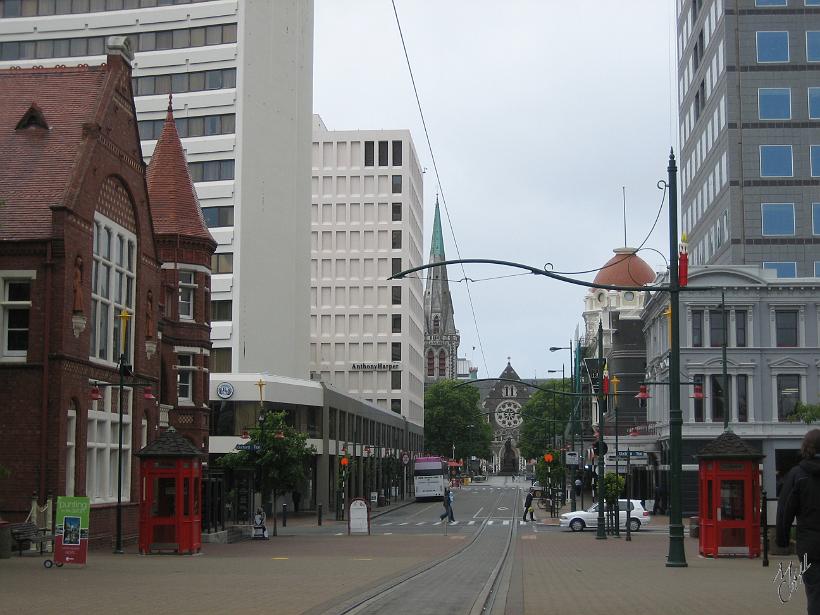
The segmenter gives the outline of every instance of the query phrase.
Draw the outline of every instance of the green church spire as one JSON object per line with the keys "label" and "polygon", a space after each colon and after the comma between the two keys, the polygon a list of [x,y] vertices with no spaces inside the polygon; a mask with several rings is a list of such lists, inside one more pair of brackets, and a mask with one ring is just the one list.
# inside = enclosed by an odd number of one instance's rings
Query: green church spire
{"label": "green church spire", "polygon": [[439,207],[438,196],[436,199],[434,221],[431,248],[431,257],[439,257],[444,258],[444,246]]}

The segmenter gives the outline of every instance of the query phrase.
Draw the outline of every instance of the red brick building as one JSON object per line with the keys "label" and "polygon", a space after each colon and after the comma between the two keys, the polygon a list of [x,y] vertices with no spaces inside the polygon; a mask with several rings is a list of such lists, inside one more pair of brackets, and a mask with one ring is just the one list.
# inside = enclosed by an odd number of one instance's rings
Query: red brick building
{"label": "red brick building", "polygon": [[[105,65],[0,70],[0,384],[5,394],[0,409],[0,463],[12,474],[0,481],[0,515],[13,521],[27,516],[33,494],[41,503],[53,495],[86,495],[91,498],[91,541],[103,547],[112,543],[118,488],[119,383],[118,361],[122,351],[138,386],[123,388],[123,525],[126,542],[136,539],[140,470],[131,455],[157,436],[160,425],[159,401],[182,431],[200,447],[204,438],[198,408],[207,402],[207,382],[209,258],[214,246],[202,222],[178,137],[169,140],[174,156],[165,157],[170,180],[164,179],[160,163],[152,177],[159,209],[152,215],[131,87],[131,48],[125,38],[113,37]],[[190,322],[179,318],[178,262],[194,272],[194,312]],[[191,397],[180,400],[184,413],[169,409],[177,403],[177,366],[183,353],[193,355],[190,373]],[[190,227],[173,222],[173,205],[178,201],[184,205],[181,218],[198,220]],[[157,400],[145,398],[145,385],[151,385]],[[91,394],[98,382],[102,399],[92,401]],[[127,315],[122,346],[122,311]],[[170,255],[170,266],[161,264]]]}
{"label": "red brick building", "polygon": [[207,454],[209,381],[208,376],[210,343],[210,277],[211,257],[217,245],[207,229],[187,166],[184,151],[174,122],[170,99],[164,127],[155,147],[147,173],[147,179],[157,244],[162,264],[163,296],[161,397],[161,409],[170,408],[168,422],[193,442],[203,453]]}

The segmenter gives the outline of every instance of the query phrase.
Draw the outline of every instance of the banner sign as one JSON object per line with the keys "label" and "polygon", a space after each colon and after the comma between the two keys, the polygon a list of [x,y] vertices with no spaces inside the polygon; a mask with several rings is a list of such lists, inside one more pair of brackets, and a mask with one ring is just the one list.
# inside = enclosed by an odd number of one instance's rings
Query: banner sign
{"label": "banner sign", "polygon": [[71,497],[59,496],[57,500],[56,515],[55,563],[85,564],[87,558],[89,531],[90,501],[89,497]]}

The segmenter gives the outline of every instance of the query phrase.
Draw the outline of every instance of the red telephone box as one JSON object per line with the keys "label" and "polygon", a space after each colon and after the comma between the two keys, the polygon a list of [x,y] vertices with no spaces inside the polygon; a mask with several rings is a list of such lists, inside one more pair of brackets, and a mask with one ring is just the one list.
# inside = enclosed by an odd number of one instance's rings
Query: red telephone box
{"label": "red telephone box", "polygon": [[726,431],[704,447],[697,455],[699,462],[699,500],[700,522],[699,550],[701,555],[710,557],[731,556],[759,557],[761,547],[759,462],[765,456],[751,447],[731,431]]}
{"label": "red telephone box", "polygon": [[201,548],[201,510],[200,506],[201,480],[201,460],[203,456],[197,447],[170,426],[159,438],[136,453],[140,459],[141,469],[139,549],[142,554],[165,552],[188,554],[199,552]]}

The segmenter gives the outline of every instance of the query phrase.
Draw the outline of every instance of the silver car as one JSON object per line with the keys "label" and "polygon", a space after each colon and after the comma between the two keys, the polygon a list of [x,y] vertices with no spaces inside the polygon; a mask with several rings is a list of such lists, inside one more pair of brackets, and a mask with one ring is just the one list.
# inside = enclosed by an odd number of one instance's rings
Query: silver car
{"label": "silver car", "polygon": [[[598,522],[598,504],[596,503],[586,510],[565,513],[560,516],[560,526],[569,528],[573,531],[581,531],[587,528],[597,528]],[[630,531],[636,532],[651,523],[651,517],[638,500],[630,500],[629,505],[629,515]],[[618,501],[619,515],[619,524],[621,528],[626,529],[627,509],[628,502],[625,498]],[[605,505],[604,513],[606,516],[607,510]]]}

